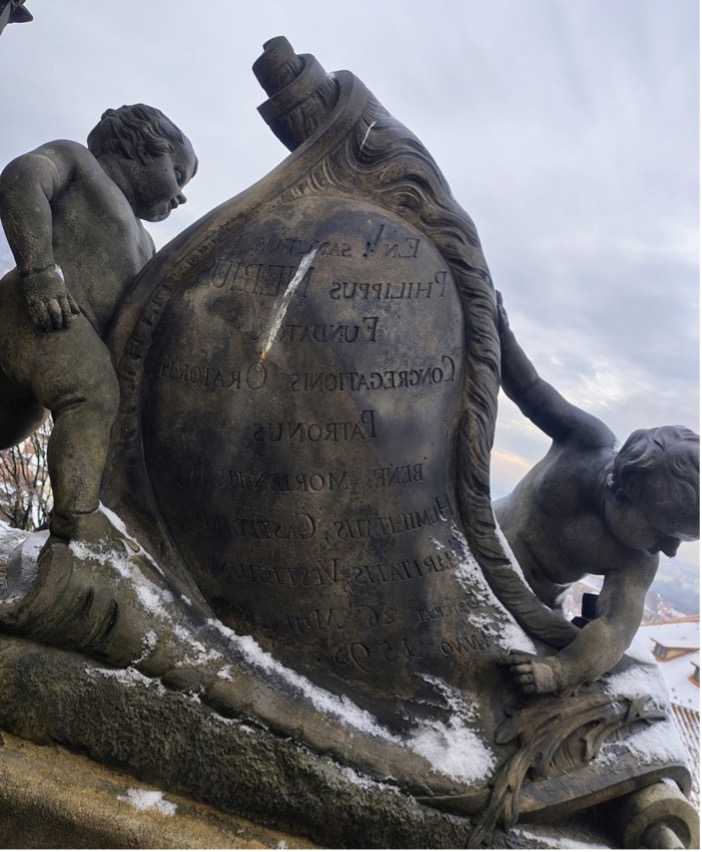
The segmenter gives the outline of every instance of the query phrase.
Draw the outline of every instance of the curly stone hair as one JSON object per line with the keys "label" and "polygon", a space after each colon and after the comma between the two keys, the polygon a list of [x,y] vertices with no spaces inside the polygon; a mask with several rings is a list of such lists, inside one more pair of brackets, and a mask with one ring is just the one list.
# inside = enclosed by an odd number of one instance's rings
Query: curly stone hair
{"label": "curly stone hair", "polygon": [[[619,499],[641,499],[655,503],[655,508],[665,515],[678,517],[684,521],[692,521],[699,517],[699,435],[686,427],[678,426],[664,426],[656,428],[637,430],[631,434],[615,457],[610,483],[610,488]],[[654,476],[659,486],[656,490],[652,488]]]}
{"label": "curly stone hair", "polygon": [[108,153],[118,154],[128,159],[138,159],[144,162],[146,158],[173,152],[175,144],[184,144],[185,137],[178,127],[158,109],[142,104],[123,106],[117,109],[109,109],[104,112],[100,121],[90,133],[87,140],[88,148],[95,157]]}

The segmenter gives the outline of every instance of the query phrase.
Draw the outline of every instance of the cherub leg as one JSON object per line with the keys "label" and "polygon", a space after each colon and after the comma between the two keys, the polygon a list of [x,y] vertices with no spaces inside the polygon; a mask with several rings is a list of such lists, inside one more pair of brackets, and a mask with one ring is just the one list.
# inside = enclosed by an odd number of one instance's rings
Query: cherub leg
{"label": "cherub leg", "polygon": [[50,524],[51,534],[67,539],[84,537],[82,528],[92,526],[88,519],[95,514],[98,508],[102,476],[107,456],[111,429],[117,413],[119,394],[117,379],[108,351],[93,331],[94,337],[87,362],[73,374],[71,385],[58,394],[51,394],[42,400],[51,411],[55,423],[48,444],[48,464],[54,499],[54,511]]}
{"label": "cherub leg", "polygon": [[48,464],[54,499],[54,513],[50,525],[51,534],[64,539],[81,538],[81,527],[90,526],[90,518],[97,518],[101,481],[108,450],[111,428],[117,412],[120,391],[108,349],[84,316],[77,316],[67,329],[45,332],[32,327],[21,293],[5,279],[0,307],[4,310],[0,339],[0,362],[12,384],[34,397],[40,405],[51,411],[55,423],[48,445]]}

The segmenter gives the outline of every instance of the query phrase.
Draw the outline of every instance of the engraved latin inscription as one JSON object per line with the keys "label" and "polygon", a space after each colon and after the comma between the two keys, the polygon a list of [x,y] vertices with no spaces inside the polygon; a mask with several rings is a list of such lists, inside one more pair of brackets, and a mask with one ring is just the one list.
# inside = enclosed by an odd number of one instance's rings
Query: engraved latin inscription
{"label": "engraved latin inscription", "polygon": [[161,359],[159,377],[181,382],[190,386],[210,389],[237,390],[245,389],[254,390],[259,390],[265,385],[267,378],[267,370],[263,363],[257,362],[246,365],[238,369],[223,369],[208,365],[183,361],[170,357]]}
{"label": "engraved latin inscription", "polygon": [[333,324],[308,324],[302,325],[290,323],[286,323],[282,326],[279,337],[280,342],[289,344],[302,343],[328,343],[333,344],[376,343],[380,316],[363,316],[360,324],[337,323]]}
{"label": "engraved latin inscription", "polygon": [[366,518],[362,517],[342,520],[337,520],[333,522],[336,537],[342,540],[374,537],[379,536],[395,535],[418,529],[425,526],[432,526],[445,521],[455,515],[447,494],[436,498],[430,506],[396,515],[375,516]]}
{"label": "engraved latin inscription", "polygon": [[383,223],[378,226],[373,235],[366,243],[363,256],[368,257],[375,254],[382,258],[417,259],[422,241],[421,237],[408,236],[399,229]]}
{"label": "engraved latin inscription", "polygon": [[292,521],[274,520],[252,516],[246,517],[233,517],[217,513],[197,512],[190,529],[194,532],[202,532],[240,539],[261,540],[308,540],[314,537],[317,531],[317,523],[314,517],[305,512],[296,512]]}
{"label": "engraved latin inscription", "polygon": [[486,640],[474,626],[476,607],[455,576],[464,556],[451,537],[451,525],[458,522],[458,503],[450,475],[463,386],[464,321],[453,278],[440,252],[405,220],[365,203],[345,199],[307,197],[264,206],[238,230],[233,227],[188,278],[187,290],[167,307],[177,320],[149,351],[150,393],[186,400],[175,421],[157,408],[153,438],[159,506],[188,565],[209,598],[221,601],[232,629],[244,629],[281,662],[362,685],[372,680],[401,696],[406,673],[430,670],[431,662],[462,671],[471,652]]}
{"label": "engraved latin inscription", "polygon": [[360,413],[360,418],[356,421],[344,421],[327,423],[290,421],[280,422],[256,423],[253,427],[253,438],[255,442],[266,443],[289,442],[294,443],[314,443],[328,441],[336,443],[341,442],[366,441],[377,437],[375,414],[375,410],[365,410]]}
{"label": "engraved latin inscription", "polygon": [[[285,291],[295,277],[298,270],[298,265],[250,262],[224,257],[217,260],[196,276],[196,284],[227,291],[237,291],[254,295],[276,297]],[[296,285],[295,295],[300,298],[304,298],[314,277],[315,267],[310,265]]]}
{"label": "engraved latin inscription", "polygon": [[287,493],[291,494],[348,491],[356,482],[361,482],[366,489],[388,488],[411,485],[424,481],[424,463],[420,462],[374,468],[367,472],[332,471],[294,472],[288,471],[256,472],[230,468],[216,468],[199,460],[188,465],[178,478],[178,484],[186,486],[201,486],[254,492]]}
{"label": "engraved latin inscription", "polygon": [[235,469],[212,468],[205,464],[192,463],[185,474],[179,481],[188,485],[199,485],[224,489],[235,489],[251,492],[265,492],[298,494],[302,492],[330,492],[349,490],[347,471],[335,472],[267,472],[254,473]]}
{"label": "engraved latin inscription", "polygon": [[436,385],[455,381],[457,371],[454,359],[448,355],[442,355],[436,364],[428,366],[404,366],[400,368],[362,372],[356,371],[334,372],[315,372],[293,373],[290,386],[291,391],[347,392],[393,390]]}
{"label": "engraved latin inscription", "polygon": [[430,280],[393,282],[385,281],[381,282],[337,280],[333,282],[329,291],[329,295],[332,300],[410,300],[429,299],[445,296],[448,280],[448,270],[436,271]]}

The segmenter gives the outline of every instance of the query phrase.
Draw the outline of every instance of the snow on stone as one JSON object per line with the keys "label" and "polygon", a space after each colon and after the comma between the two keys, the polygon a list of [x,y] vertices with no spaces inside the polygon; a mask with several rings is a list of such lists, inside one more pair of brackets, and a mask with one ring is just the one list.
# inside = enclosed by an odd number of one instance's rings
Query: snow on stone
{"label": "snow on stone", "polygon": [[[181,625],[175,625],[173,632],[184,643],[188,644],[193,653],[192,657],[187,658],[184,662],[191,665],[200,665],[220,659],[224,659],[221,652],[211,648],[207,649],[203,643],[197,639],[191,631]],[[219,675],[226,679],[228,675]]]}
{"label": "snow on stone", "polygon": [[442,693],[453,714],[448,724],[434,722],[421,724],[408,738],[407,746],[425,758],[442,773],[460,781],[471,783],[481,780],[487,780],[492,776],[496,762],[492,748],[472,730],[472,723],[479,717],[479,707],[468,694],[455,688],[439,678],[424,674],[424,680],[431,684]]}
{"label": "snow on stone", "polygon": [[[668,763],[675,764],[686,761],[685,752],[676,727],[672,719],[656,721],[652,724],[641,728],[625,739],[618,740],[615,746],[607,742],[603,746],[599,756],[606,761],[609,756],[609,762],[616,764],[621,761],[621,749],[625,750],[631,754],[634,760],[642,765],[649,764],[653,766]],[[612,748],[617,748],[612,754],[607,754]]]}
{"label": "snow on stone", "polygon": [[7,561],[16,547],[29,537],[30,533],[11,527],[3,521],[0,521],[0,560]]}
{"label": "snow on stone", "polygon": [[148,810],[157,810],[164,815],[169,816],[173,816],[177,811],[177,805],[164,799],[162,792],[145,790],[137,788],[128,788],[126,796],[117,796],[118,800],[127,802],[136,809],[141,811]]}
{"label": "snow on stone", "polygon": [[134,668],[129,667],[125,669],[109,668],[99,668],[92,665],[85,667],[85,673],[92,677],[99,676],[114,680],[126,686],[145,686],[156,689],[160,694],[165,694],[167,691],[158,680],[155,680],[144,675]]}
{"label": "snow on stone", "polygon": [[106,517],[111,524],[134,549],[135,554],[145,559],[156,571],[161,576],[163,576],[163,571],[157,563],[135,538],[129,534],[126,526],[120,517],[116,513],[100,503],[100,510]]}
{"label": "snow on stone", "polygon": [[218,621],[211,619],[207,623],[216,629],[241,651],[254,666],[268,672],[273,672],[301,691],[311,702],[318,711],[340,717],[346,723],[361,731],[399,742],[396,738],[380,727],[376,719],[369,713],[356,705],[344,696],[337,696],[315,685],[302,675],[286,667],[261,648],[252,636],[240,636]]}
{"label": "snow on stone", "polygon": [[668,699],[667,691],[663,680],[655,665],[649,666],[637,665],[603,678],[606,693],[614,697],[623,696],[628,698],[649,697],[660,706],[665,706]]}
{"label": "snow on stone", "polygon": [[164,619],[168,619],[169,614],[166,608],[167,604],[173,601],[172,595],[159,588],[145,578],[138,572],[134,572],[140,576],[135,576],[134,588],[138,596],[141,603],[147,611]]}
{"label": "snow on stone", "polygon": [[591,836],[580,838],[574,835],[569,836],[565,833],[570,830],[566,827],[559,831],[558,825],[550,826],[539,826],[539,830],[531,829],[518,825],[511,829],[511,834],[518,838],[522,838],[533,843],[529,848],[544,848],[561,850],[570,849],[586,849],[591,850],[610,849],[610,846],[599,843],[593,841]]}
{"label": "snow on stone", "polygon": [[[457,578],[463,587],[483,605],[491,607],[493,613],[484,617],[480,627],[490,634],[497,645],[505,650],[517,650],[529,653],[535,653],[536,649],[532,641],[516,623],[509,612],[500,601],[489,586],[480,566],[471,551],[463,532],[452,522],[450,531],[457,541],[460,560],[460,565],[456,572]],[[524,580],[521,569],[506,545],[506,541],[498,529],[501,540],[505,545],[507,554],[510,558],[514,569],[520,578]],[[470,619],[478,626],[478,614],[473,614]],[[503,615],[502,619],[498,624],[494,618],[498,615]]]}
{"label": "snow on stone", "polygon": [[409,738],[407,746],[425,759],[439,772],[456,780],[469,783],[490,779],[497,761],[492,750],[475,732],[464,727],[457,720],[453,719],[447,724],[437,721],[423,724]]}
{"label": "snow on stone", "polygon": [[366,789],[383,789],[394,790],[397,789],[385,783],[378,782],[366,775],[360,773],[348,766],[340,766],[340,773],[345,779],[356,786]]}

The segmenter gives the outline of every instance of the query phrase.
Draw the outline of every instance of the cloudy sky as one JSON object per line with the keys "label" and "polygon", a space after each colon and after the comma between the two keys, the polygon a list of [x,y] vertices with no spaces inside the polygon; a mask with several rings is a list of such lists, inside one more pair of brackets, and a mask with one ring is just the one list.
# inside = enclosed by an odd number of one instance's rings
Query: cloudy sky
{"label": "cloudy sky", "polygon": [[[167,222],[150,228],[158,245],[271,170],[287,154],[256,113],[264,95],[250,70],[266,39],[285,34],[299,53],[313,53],[329,71],[347,69],[357,74],[391,112],[423,140],[447,176],[455,196],[476,222],[496,285],[503,293],[515,334],[541,373],[569,399],[604,419],[622,440],[635,428],[678,422],[699,431],[698,319],[699,15],[697,0],[394,0],[357,0],[345,4],[319,0],[98,0],[26,0],[35,22],[7,27],[0,40],[1,107],[0,164],[54,137],[83,140],[105,108],[142,101],[159,107],[187,132],[200,158],[200,171],[186,192],[190,201]],[[502,397],[493,466],[495,497],[505,493],[546,450],[549,442]],[[0,242],[0,265],[9,266],[7,247]],[[680,552],[687,560],[697,558],[692,544]]]}

